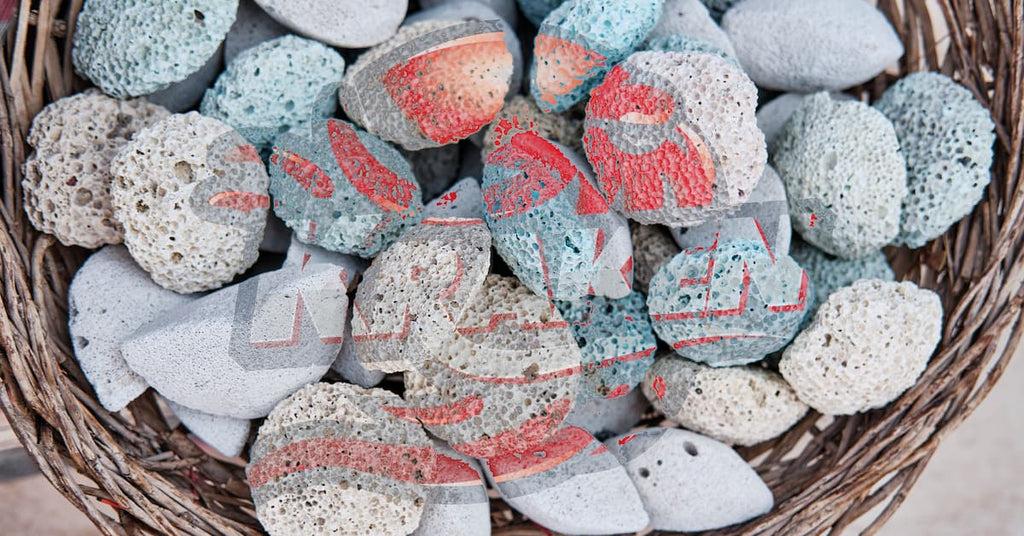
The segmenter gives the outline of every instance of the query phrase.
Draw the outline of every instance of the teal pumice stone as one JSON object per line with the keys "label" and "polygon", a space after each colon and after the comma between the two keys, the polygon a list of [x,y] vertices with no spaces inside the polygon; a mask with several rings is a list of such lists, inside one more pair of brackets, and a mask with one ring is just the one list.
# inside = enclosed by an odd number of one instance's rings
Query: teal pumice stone
{"label": "teal pumice stone", "polygon": [[[700,0],[665,0],[660,18],[657,24],[647,37],[648,41],[674,36],[683,37],[706,42],[721,50],[731,57],[735,57],[735,52],[729,38],[712,18],[707,8]],[[648,46],[647,49],[657,49]]]}
{"label": "teal pumice stone", "polygon": [[315,41],[291,35],[286,35],[257,45],[242,52],[231,62],[212,88],[207,91],[201,106],[202,114],[222,120],[234,128],[260,149],[268,147],[278,135],[301,123],[331,116],[338,105],[334,94],[340,84],[345,66],[344,60],[339,53]]}
{"label": "teal pumice stone", "polygon": [[[804,99],[809,95],[798,93],[785,93],[759,106],[756,115],[757,125],[764,135],[769,155],[773,154],[778,136],[793,112],[801,106]],[[843,101],[857,100],[852,95],[839,92],[830,92],[829,96],[834,100]]]}
{"label": "teal pumice stone", "polygon": [[79,15],[73,39],[72,58],[77,72],[94,83],[106,94],[120,98],[150,94],[183,80],[204,66],[222,43],[235,18],[239,0],[168,0],[159,2],[130,0],[89,0],[83,7]]}
{"label": "teal pumice stone", "polygon": [[993,158],[994,126],[988,110],[976,100],[970,91],[942,74],[927,72],[908,75],[888,89],[874,106],[893,123],[907,167],[908,196],[904,198],[900,232],[894,243],[916,248],[941,235],[953,224],[969,213],[980,200],[991,177],[990,170]]}
{"label": "teal pumice stone", "polygon": [[887,281],[895,281],[895,275],[883,251],[877,251],[856,259],[849,260],[834,257],[806,243],[800,242],[794,246],[791,256],[807,271],[813,290],[813,302],[805,323],[810,321],[818,307],[827,301],[829,295],[841,288],[848,286],[861,279],[875,279]]}
{"label": "teal pumice stone", "polygon": [[892,241],[899,233],[902,202],[907,193],[906,165],[892,123],[878,111],[860,102],[837,102],[822,92],[805,99],[786,124],[778,139],[772,163],[786,185],[793,228],[808,242],[831,254],[848,259],[857,258],[874,252]]}

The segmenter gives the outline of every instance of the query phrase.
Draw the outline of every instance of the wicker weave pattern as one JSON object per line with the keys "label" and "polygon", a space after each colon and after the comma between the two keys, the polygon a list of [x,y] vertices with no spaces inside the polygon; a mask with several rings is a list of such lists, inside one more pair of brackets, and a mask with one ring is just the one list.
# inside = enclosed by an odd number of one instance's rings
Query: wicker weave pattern
{"label": "wicker weave pattern", "polygon": [[[867,532],[874,532],[895,512],[944,437],[970,415],[1000,377],[1022,336],[1020,283],[1024,277],[1022,250],[1024,109],[1024,0],[880,0],[877,5],[891,19],[907,46],[901,71],[940,70],[967,86],[990,109],[997,128],[996,161],[986,199],[966,218],[940,239],[915,252],[892,250],[890,255],[898,275],[942,294],[947,317],[942,344],[918,385],[883,410],[829,421],[812,414],[779,439],[741,451],[758,469],[775,494],[777,505],[772,513],[721,534],[815,534],[840,530],[877,504],[888,503]],[[32,118],[47,103],[85,87],[70,68],[70,35],[83,0],[21,0],[0,47],[0,170],[0,279],[3,288],[0,315],[0,404],[17,436],[54,486],[94,521],[104,534],[260,534],[240,464],[206,456],[180,429],[169,429],[150,393],[142,397],[121,414],[109,414],[97,402],[73,358],[67,334],[66,294],[71,276],[88,252],[63,246],[31,229],[22,208],[21,168],[27,149],[24,140]],[[493,499],[492,512],[497,534],[544,534]],[[876,99],[896,77],[883,75],[860,89]]]}

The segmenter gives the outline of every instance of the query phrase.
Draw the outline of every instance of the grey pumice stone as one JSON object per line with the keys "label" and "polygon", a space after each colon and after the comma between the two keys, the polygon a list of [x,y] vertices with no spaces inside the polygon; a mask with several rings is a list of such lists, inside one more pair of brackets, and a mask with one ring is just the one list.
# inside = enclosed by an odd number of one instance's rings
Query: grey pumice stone
{"label": "grey pumice stone", "polygon": [[687,532],[715,529],[743,522],[771,511],[774,500],[771,492],[754,470],[734,451],[725,444],[692,432],[671,428],[652,428],[606,440],[604,445],[620,460],[639,492],[651,521],[651,527],[656,530]]}
{"label": "grey pumice stone", "polygon": [[886,17],[871,4],[861,0],[744,0],[728,10],[722,19],[722,27],[729,36],[744,69],[758,86],[774,90],[807,93],[823,90],[840,90],[866,82],[900,59],[904,51],[902,43]]}
{"label": "grey pumice stone", "polygon": [[345,48],[361,48],[376,45],[393,36],[406,14],[409,0],[255,0],[273,18],[296,32],[333,46]]}
{"label": "grey pumice stone", "polygon": [[[774,154],[775,143],[784,126],[791,116],[802,104],[807,95],[799,93],[784,93],[759,107],[756,114],[757,125],[764,135],[769,154]],[[833,100],[842,101],[856,100],[853,96],[839,92],[830,92],[829,95]]]}
{"label": "grey pumice stone", "polygon": [[121,354],[119,345],[137,329],[177,306],[193,302],[197,297],[177,293],[160,287],[135,262],[124,246],[107,246],[90,256],[77,272],[69,288],[69,331],[76,358],[83,372],[92,385],[101,404],[109,411],[119,411],[145,391],[148,386],[145,380],[130,369]]}
{"label": "grey pumice stone", "polygon": [[699,0],[665,0],[662,9],[662,14],[657,24],[647,37],[648,42],[654,39],[678,35],[705,41],[717,47],[730,56],[735,57],[736,53],[728,37],[712,18],[706,6]]}
{"label": "grey pumice stone", "polygon": [[577,401],[565,419],[565,424],[583,428],[599,439],[603,439],[624,433],[637,425],[650,405],[640,389],[634,389],[625,395],[613,398],[592,397]]}
{"label": "grey pumice stone", "polygon": [[929,72],[910,74],[889,88],[874,106],[892,121],[906,162],[909,193],[903,203],[900,232],[894,242],[916,248],[941,235],[952,225],[973,210],[990,181],[995,138],[994,125],[988,110],[976,100],[970,91],[942,74]]}
{"label": "grey pumice stone", "polygon": [[424,506],[419,525],[411,536],[485,536],[491,534],[490,505],[483,474],[477,461],[453,450],[441,441],[433,440],[437,462],[435,470],[438,482],[424,485]]}
{"label": "grey pumice stone", "polygon": [[168,405],[184,426],[193,434],[205,443],[227,457],[235,457],[241,453],[249,434],[251,422],[247,419],[239,419],[208,414],[186,407],[169,400]]}
{"label": "grey pumice stone", "polygon": [[813,292],[813,302],[810,307],[805,323],[809,323],[820,305],[826,302],[829,296],[838,289],[848,286],[861,279],[877,279],[887,281],[895,281],[895,274],[884,253],[879,250],[859,258],[850,260],[834,257],[808,244],[801,242],[794,246],[791,256],[805,269],[810,279]]}
{"label": "grey pumice stone", "polygon": [[240,53],[245,50],[261,43],[290,33],[289,29],[276,21],[252,0],[240,0],[235,22],[224,39],[224,62],[229,63]]}

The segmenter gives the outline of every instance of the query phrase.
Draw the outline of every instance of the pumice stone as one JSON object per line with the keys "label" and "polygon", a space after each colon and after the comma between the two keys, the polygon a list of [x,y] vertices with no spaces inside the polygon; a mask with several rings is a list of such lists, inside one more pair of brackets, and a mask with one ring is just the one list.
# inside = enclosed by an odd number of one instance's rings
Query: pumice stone
{"label": "pumice stone", "polygon": [[834,257],[808,244],[801,242],[792,249],[791,257],[805,269],[810,279],[814,298],[813,303],[804,322],[809,323],[820,305],[824,304],[832,293],[861,279],[875,279],[887,281],[895,281],[895,274],[883,251],[878,251],[859,258],[850,260]]}
{"label": "pumice stone", "polygon": [[240,455],[248,438],[251,424],[250,420],[212,415],[194,410],[167,399],[168,405],[184,426],[199,439],[225,456],[234,457]]}
{"label": "pumice stone", "polygon": [[[796,93],[785,93],[762,105],[758,110],[756,116],[758,127],[764,134],[769,154],[774,154],[776,142],[784,126],[792,115],[802,104],[804,100],[809,95]],[[852,101],[857,99],[849,94],[838,92],[830,92],[829,97],[837,101]]]}
{"label": "pumice stone", "polygon": [[631,233],[634,250],[634,275],[635,289],[645,294],[648,293],[650,281],[662,266],[676,256],[681,250],[676,243],[667,228],[657,225],[645,225],[631,222]]}
{"label": "pumice stone", "polygon": [[[472,9],[468,7],[462,7],[466,4],[479,4],[489,9],[506,22],[511,25],[513,29],[517,27],[518,15],[516,0],[477,0],[473,1],[467,0],[419,0],[419,4],[426,10],[437,6],[454,5],[454,9]],[[415,15],[406,18],[406,22]]]}
{"label": "pumice stone", "polygon": [[224,40],[224,62],[229,63],[240,53],[245,50],[264,42],[290,33],[289,29],[276,21],[252,0],[240,0],[236,19]]}
{"label": "pumice stone", "polygon": [[519,7],[526,18],[535,26],[540,26],[542,22],[547,16],[552,11],[561,5],[566,0],[516,0]]}
{"label": "pumice stone", "polygon": [[200,69],[194,72],[182,81],[174,83],[162,90],[150,94],[146,97],[150,102],[164,107],[173,113],[181,113],[191,110],[199,104],[208,88],[213,84],[223,69],[225,63],[222,44],[209,58]]}
{"label": "pumice stone", "polygon": [[515,95],[509,99],[485,133],[481,154],[486,159],[493,150],[497,148],[497,142],[503,131],[497,126],[510,122],[517,123],[524,128],[535,131],[542,137],[569,148],[578,153],[582,151],[582,121],[574,118],[567,114],[543,113],[532,100],[522,95]]}
{"label": "pumice stone", "polygon": [[392,0],[368,2],[356,0],[255,0],[268,15],[296,32],[333,46],[345,48],[363,48],[378,44],[393,36],[406,14],[409,0]]}
{"label": "pumice stone", "polygon": [[627,432],[639,424],[650,405],[640,389],[634,389],[625,395],[613,398],[590,397],[576,402],[565,420],[565,424],[583,428],[601,440]]}
{"label": "pumice stone", "polygon": [[433,441],[437,461],[434,481],[423,484],[425,501],[424,508],[419,525],[411,536],[476,536],[489,535],[491,531],[490,502],[484,480],[484,476],[476,460],[458,453],[439,441]]}
{"label": "pumice stone", "polygon": [[699,0],[665,0],[658,23],[648,35],[648,44],[651,40],[675,36],[681,36],[706,42],[716,47],[730,57],[735,57],[736,53],[728,37],[711,17],[706,6]]}

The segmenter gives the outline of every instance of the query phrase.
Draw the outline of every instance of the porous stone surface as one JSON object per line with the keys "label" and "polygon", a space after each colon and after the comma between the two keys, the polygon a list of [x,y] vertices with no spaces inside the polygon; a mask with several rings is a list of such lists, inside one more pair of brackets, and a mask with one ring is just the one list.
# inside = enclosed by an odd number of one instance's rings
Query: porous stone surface
{"label": "porous stone surface", "polygon": [[699,0],[665,0],[660,17],[657,24],[648,35],[648,42],[654,39],[675,36],[683,36],[704,41],[711,44],[729,55],[735,57],[735,51],[728,37],[712,18],[706,6]]}
{"label": "porous stone surface", "polygon": [[816,313],[814,320],[785,351],[778,369],[802,400],[820,413],[838,415],[853,414],[884,406],[894,400],[913,385],[926,367],[931,355],[941,338],[943,312],[939,295],[908,282],[897,283],[878,280],[861,280],[832,294]]}
{"label": "porous stone surface", "polygon": [[603,297],[586,297],[575,302],[560,301],[556,303],[564,319],[568,322],[581,349],[582,359],[581,387],[578,399],[582,400],[590,397],[615,398],[626,395],[643,380],[646,371],[654,361],[654,353],[657,343],[652,330],[644,296],[635,291],[623,298],[614,300]]}
{"label": "porous stone surface", "polygon": [[500,109],[509,90],[514,60],[508,48],[501,21],[455,20],[428,20],[403,26],[393,38],[363,54],[347,71],[339,91],[339,99],[347,115],[370,132],[409,150],[417,150],[449,144],[467,138],[491,122]]}
{"label": "porous stone surface", "polygon": [[196,410],[216,415],[245,419],[263,417],[280,401],[308,383],[319,380],[335,359],[341,346],[348,302],[344,281],[345,270],[339,266],[319,263],[302,267],[288,266],[276,271],[264,273],[169,311],[132,334],[121,346],[121,352],[130,367],[166,398]]}
{"label": "porous stone surface", "polygon": [[339,53],[315,41],[291,35],[285,35],[259,44],[240,53],[220,76],[213,87],[205,93],[201,106],[201,113],[222,120],[237,130],[258,148],[267,149],[277,136],[302,123],[330,117],[336,109],[337,103],[334,97],[344,72],[345,62]]}
{"label": "porous stone surface", "polygon": [[648,371],[643,387],[643,392],[653,405],[669,419],[689,429],[731,445],[750,446],[778,436],[788,430],[807,413],[808,409],[778,373],[756,367],[734,367],[714,368],[670,355],[660,356]]}
{"label": "porous stone surface", "polygon": [[[471,3],[478,3],[488,8],[514,28],[517,28],[518,14],[516,4],[516,0],[477,0]],[[466,0],[420,0],[419,4],[426,10],[430,8],[452,4],[458,5],[468,3]],[[413,14],[406,18],[407,23],[418,14]]]}
{"label": "porous stone surface", "polygon": [[164,107],[173,113],[180,113],[194,108],[202,99],[207,89],[211,87],[221,72],[225,63],[223,51],[225,46],[221,45],[207,60],[200,69],[194,72],[182,81],[173,83],[165,89],[150,94],[146,97],[150,102]]}
{"label": "porous stone surface", "polygon": [[[806,94],[794,93],[785,93],[762,105],[758,110],[756,116],[758,127],[764,135],[769,155],[773,154],[778,137],[789,118],[802,104]],[[834,100],[841,101],[851,101],[857,99],[849,94],[838,92],[830,92],[829,96]]]}
{"label": "porous stone surface", "polygon": [[640,389],[634,389],[624,396],[613,398],[605,398],[593,397],[576,402],[565,420],[565,424],[582,428],[601,440],[624,433],[636,426],[640,421],[650,405]]}
{"label": "porous stone surface", "polygon": [[684,532],[710,530],[742,522],[767,513],[773,505],[772,493],[756,473],[738,454],[725,444],[692,432],[671,428],[652,428],[606,440],[605,444],[624,466],[638,491],[651,521],[651,529]]}
{"label": "porous stone surface", "polygon": [[435,472],[437,476],[434,482],[424,484],[425,505],[419,525],[411,536],[476,536],[491,534],[490,505],[483,474],[477,461],[453,450],[442,442],[433,440],[437,462]]}
{"label": "porous stone surface", "polygon": [[741,239],[756,242],[760,241],[775,254],[789,254],[792,233],[786,191],[781,179],[771,166],[765,166],[763,175],[748,199],[735,211],[719,219],[706,222],[696,227],[682,228],[673,228],[671,232],[674,239],[681,248],[709,247],[717,240]]}
{"label": "porous stone surface", "polygon": [[481,154],[485,158],[497,147],[496,143],[502,134],[498,126],[504,121],[516,124],[523,128],[533,130],[544,138],[565,146],[578,153],[582,150],[582,121],[574,118],[567,114],[543,113],[529,97],[517,95],[510,98],[485,133]]}
{"label": "porous stone surface", "polygon": [[184,426],[193,434],[205,443],[227,457],[234,457],[240,454],[248,438],[251,424],[249,420],[212,415],[189,408],[168,400],[168,405]]}
{"label": "porous stone surface", "polygon": [[552,11],[561,5],[566,0],[516,0],[519,7],[526,18],[535,26],[540,26],[542,22],[548,15]]}
{"label": "porous stone surface", "polygon": [[805,319],[805,324],[813,320],[814,315],[820,305],[825,303],[832,293],[861,279],[875,279],[887,281],[895,281],[895,274],[884,253],[879,251],[851,260],[837,258],[801,241],[793,249],[791,257],[806,270],[811,283],[813,302]]}
{"label": "porous stone surface", "polygon": [[423,208],[419,186],[409,165],[397,150],[373,135],[357,129],[350,123],[335,119],[314,122],[309,129],[301,128],[282,135],[275,143],[274,152],[270,159],[271,187],[275,213],[294,231],[299,240],[331,250],[363,257],[371,257],[390,245],[405,229],[419,221]]}
{"label": "porous stone surface", "polygon": [[193,301],[194,297],[169,291],[154,283],[146,272],[136,265],[124,246],[107,246],[92,255],[77,271],[68,291],[69,307],[69,332],[75,355],[81,369],[93,387],[99,401],[108,411],[119,411],[145,391],[147,387],[145,380],[130,369],[120,352],[120,345],[132,332],[171,309]]}
{"label": "porous stone surface", "polygon": [[478,295],[465,310],[455,329],[455,337],[436,355],[405,375],[405,408],[395,408],[396,414],[421,423],[435,435],[463,454],[479,458],[490,458],[501,454],[521,452],[547,439],[557,430],[571,408],[579,390],[580,352],[567,323],[552,304],[531,292],[514,278],[489,275]]}
{"label": "porous stone surface", "polygon": [[167,116],[167,111],[142,99],[120,100],[108,97],[93,88],[80,93],[62,98],[48,105],[34,117],[27,141],[35,149],[25,162],[23,184],[25,211],[34,227],[41,231],[54,235],[62,244],[91,248],[120,243],[123,236],[122,225],[114,218],[110,190],[110,162],[119,150],[141,130]]}
{"label": "porous stone surface", "polygon": [[633,287],[631,235],[626,220],[612,210],[598,191],[585,161],[567,149],[542,138],[537,132],[516,127],[512,121],[504,121],[496,127],[501,133],[485,163],[483,186],[486,221],[492,233],[496,250],[524,284],[537,294],[559,300],[575,300],[587,294],[618,298],[627,296]]}
{"label": "porous stone surface", "polygon": [[590,91],[614,65],[623,60],[640,45],[656,24],[661,14],[663,0],[620,0],[612,6],[586,0],[568,0],[549,13],[541,23],[534,42],[534,57],[530,74],[530,92],[541,110],[548,112],[562,112],[584,99]]}
{"label": "porous stone surface", "polygon": [[900,230],[895,243],[916,248],[941,235],[953,224],[972,211],[981,198],[990,181],[995,137],[994,126],[988,110],[976,100],[970,91],[941,73],[912,73],[889,88],[875,105],[893,124],[907,167],[908,194],[903,202]]}
{"label": "porous stone surface", "polygon": [[849,259],[861,257],[878,250],[896,238],[900,228],[901,205],[908,191],[905,163],[893,126],[880,112],[860,102],[837,102],[823,92],[807,97],[792,115],[779,136],[772,163],[786,185],[792,225],[806,241],[833,255]]}
{"label": "porous stone surface", "polygon": [[296,32],[333,46],[345,48],[361,48],[376,45],[394,35],[408,8],[408,0],[255,0],[269,16]]}
{"label": "porous stone surface", "polygon": [[870,3],[859,0],[820,0],[813,2],[802,0],[745,0],[728,11],[722,19],[722,27],[728,35],[745,70],[758,86],[780,91],[807,93],[824,90],[840,90],[866,82],[902,57],[904,50],[901,40],[884,15]]}
{"label": "porous stone surface", "polygon": [[[383,408],[400,401],[397,395],[380,389],[364,389],[346,384],[315,383],[299,390],[276,406],[261,427],[250,453],[246,474],[252,493],[257,516],[264,528],[273,536],[305,534],[330,534],[360,536],[366,534],[404,536],[414,531],[420,522],[425,508],[426,496],[422,485],[445,475],[438,472],[438,455],[425,432],[416,424],[394,418]],[[461,478],[474,471],[468,467],[450,471],[452,478]]]}
{"label": "porous stone surface", "polygon": [[767,251],[762,243],[739,240],[717,242],[708,247],[685,250],[661,268],[652,280],[647,302],[655,332],[681,356],[713,366],[732,366],[758,361],[768,354],[782,348],[795,336],[808,307],[809,279],[804,270],[788,255]]}
{"label": "porous stone surface", "polygon": [[224,61],[229,63],[243,51],[264,42],[290,33],[289,29],[272,18],[253,0],[240,0],[235,21],[225,38],[224,45]]}
{"label": "porous stone surface", "polygon": [[755,86],[735,64],[714,53],[645,51],[635,53],[611,70],[601,85],[593,90],[586,112],[584,146],[602,192],[613,208],[641,224],[659,223],[671,226],[691,226],[722,216],[747,200],[762,175],[767,157],[763,136],[757,127],[755,117],[757,95]]}
{"label": "porous stone surface", "polygon": [[78,17],[73,39],[72,58],[76,71],[109,95],[120,98],[150,94],[183,80],[201,68],[219,48],[235,18],[238,0],[169,0],[161,2],[141,2],[134,0],[91,0],[82,7]]}
{"label": "porous stone surface", "polygon": [[124,225],[124,242],[135,259],[162,287],[186,293],[218,288],[249,268],[256,260],[266,221],[269,198],[267,194],[268,179],[265,167],[253,147],[227,125],[215,119],[192,112],[172,115],[140,131],[113,159],[110,168],[113,179],[111,190],[115,218]]}
{"label": "porous stone surface", "polygon": [[544,528],[563,534],[608,534],[633,533],[646,527],[649,521],[640,497],[623,467],[607,448],[584,429],[569,426],[561,429],[545,441],[524,452],[507,454],[487,459],[483,464],[488,479],[508,504]]}
{"label": "porous stone surface", "polygon": [[433,199],[450,187],[457,178],[460,164],[460,148],[456,143],[444,146],[416,151],[399,150],[411,166],[413,173],[421,187],[421,192],[424,203]]}
{"label": "porous stone surface", "polygon": [[643,293],[648,293],[650,281],[662,266],[680,253],[680,249],[673,239],[668,229],[658,225],[647,225],[631,222],[631,233],[634,250],[634,288]]}

